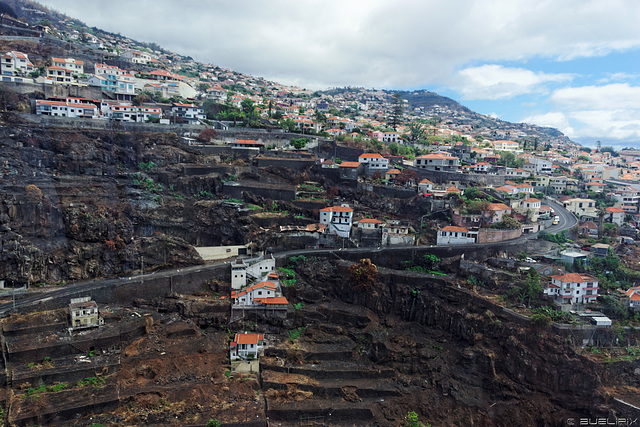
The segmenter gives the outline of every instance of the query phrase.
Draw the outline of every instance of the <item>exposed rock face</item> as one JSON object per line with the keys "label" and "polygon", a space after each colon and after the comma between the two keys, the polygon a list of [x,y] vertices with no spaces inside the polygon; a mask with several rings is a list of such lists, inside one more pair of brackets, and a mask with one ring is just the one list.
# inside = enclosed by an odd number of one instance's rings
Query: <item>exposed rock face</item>
{"label": "exposed rock face", "polygon": [[[199,201],[193,196],[208,197],[220,195],[221,183],[218,174],[185,176],[182,164],[215,164],[215,159],[179,142],[176,133],[126,133],[116,129],[108,131],[78,131],[67,129],[46,129],[36,126],[8,126],[0,129],[0,219],[0,277],[14,280],[18,283],[67,281],[124,274],[143,267],[147,271],[157,268],[198,264],[202,262],[192,245],[242,244],[249,240],[257,227],[244,213],[240,218],[237,209],[220,207],[213,202]],[[15,116],[5,116],[5,125],[20,120]]]}
{"label": "exposed rock face", "polygon": [[[637,376],[632,373],[638,362],[625,363],[626,368],[616,367],[623,375],[618,376],[606,371],[605,366],[579,354],[569,340],[555,334],[550,330],[538,330],[525,321],[512,316],[447,278],[426,278],[421,274],[381,269],[377,282],[370,288],[356,291],[346,278],[349,263],[340,261],[337,265],[321,260],[309,260],[297,268],[305,283],[304,288],[290,292],[289,298],[295,301],[296,296],[307,304],[301,317],[305,319],[310,342],[317,342],[319,331],[330,326],[336,329],[334,341],[345,335],[352,337],[354,352],[379,368],[392,368],[399,373],[397,380],[404,388],[402,401],[372,409],[375,417],[385,418],[390,422],[377,425],[392,425],[410,410],[421,412],[424,418],[441,425],[558,425],[569,417],[606,416],[615,403],[606,390],[611,386],[626,386],[637,390]],[[364,316],[361,307],[372,313]],[[343,344],[340,348],[344,350],[352,348]]]}

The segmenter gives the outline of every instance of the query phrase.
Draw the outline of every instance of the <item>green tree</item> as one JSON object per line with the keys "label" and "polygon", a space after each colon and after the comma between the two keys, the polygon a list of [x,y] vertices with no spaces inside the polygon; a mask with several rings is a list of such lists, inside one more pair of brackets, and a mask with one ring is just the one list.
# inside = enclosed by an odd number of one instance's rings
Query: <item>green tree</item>
{"label": "green tree", "polygon": [[520,304],[524,304],[526,300],[529,306],[531,306],[532,301],[536,301],[540,299],[542,293],[542,289],[540,285],[540,280],[539,276],[537,272],[534,268],[530,268],[524,281],[519,287],[516,294]]}
{"label": "green tree", "polygon": [[245,117],[253,117],[255,114],[255,108],[254,104],[252,100],[248,98],[245,98],[241,103],[241,107],[243,112],[245,115]]}
{"label": "green tree", "polygon": [[413,121],[408,125],[409,131],[409,141],[413,142],[417,142],[426,139],[426,132],[421,123],[417,121]]}
{"label": "green tree", "polygon": [[296,123],[292,120],[288,118],[285,118],[280,124],[283,129],[289,132],[294,132],[298,129]]}
{"label": "green tree", "polygon": [[308,138],[292,138],[290,141],[290,145],[294,147],[296,150],[300,150],[304,148],[308,142]]}
{"label": "green tree", "polygon": [[423,423],[419,421],[419,418],[416,412],[412,411],[409,411],[405,419],[405,423],[404,426],[407,427],[430,427],[430,423]]}
{"label": "green tree", "polygon": [[402,94],[399,92],[395,92],[392,97],[393,98],[392,102],[393,106],[392,107],[391,116],[389,124],[396,131],[398,126],[401,123],[403,115],[403,103]]}

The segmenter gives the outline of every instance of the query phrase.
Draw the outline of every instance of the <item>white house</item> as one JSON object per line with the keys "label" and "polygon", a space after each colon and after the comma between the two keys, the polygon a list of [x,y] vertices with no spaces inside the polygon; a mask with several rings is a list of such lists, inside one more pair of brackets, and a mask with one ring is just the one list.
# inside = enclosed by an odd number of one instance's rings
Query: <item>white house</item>
{"label": "white house", "polygon": [[275,260],[272,254],[265,256],[261,256],[257,258],[245,259],[238,259],[231,264],[231,288],[235,290],[241,289],[246,286],[248,282],[258,281],[262,281],[265,276],[275,271]]}
{"label": "white house", "polygon": [[360,220],[359,219],[357,226],[357,228],[365,230],[376,230],[382,227],[383,223],[382,221],[376,219],[370,218],[364,218]]}
{"label": "white house", "polygon": [[24,53],[16,51],[11,51],[2,55],[0,66],[0,73],[3,75],[13,76],[14,75],[25,76],[34,70],[34,66],[28,58],[28,55]]}
{"label": "white house", "polygon": [[624,209],[613,207],[607,207],[606,210],[606,216],[604,217],[607,221],[615,224],[619,226],[623,226],[625,215],[626,213]]}
{"label": "white house", "polygon": [[547,286],[544,291],[545,294],[551,296],[557,302],[561,304],[586,303],[595,302],[598,295],[598,279],[592,276],[578,273],[565,273],[567,274],[552,276],[552,280]]}
{"label": "white house", "polygon": [[148,122],[150,118],[158,119],[162,117],[162,112],[161,108],[157,107],[136,106],[126,103],[108,102],[104,100],[101,104],[101,111],[104,116],[112,120],[128,122]]}
{"label": "white house", "polygon": [[625,294],[629,299],[629,307],[633,308],[635,310],[639,310],[640,308],[640,286],[636,287],[633,287],[625,291],[621,289],[619,289],[619,291]]}
{"label": "white house", "polygon": [[519,184],[516,186],[518,193],[527,193],[531,194],[534,193],[534,187],[531,185],[527,183],[521,183],[523,184]]}
{"label": "white house", "polygon": [[494,151],[503,151],[510,152],[514,154],[518,154],[524,152],[520,148],[519,144],[515,141],[503,140],[493,141],[492,145]]}
{"label": "white house", "polygon": [[95,104],[87,103],[62,101],[44,100],[36,100],[36,114],[54,116],[76,118],[98,118],[98,109]]}
{"label": "white house", "polygon": [[475,243],[475,238],[469,235],[469,230],[463,227],[453,226],[446,226],[438,232],[437,239],[437,245],[453,245],[470,244]]}
{"label": "white house", "polygon": [[507,168],[505,171],[505,175],[511,177],[519,177],[526,178],[530,176],[529,172],[523,169],[519,168]]}
{"label": "white house", "polygon": [[69,84],[75,82],[73,75],[73,71],[68,69],[57,66],[51,66],[46,68],[46,77],[50,79],[55,83]]}
{"label": "white house", "polygon": [[473,169],[475,173],[485,173],[489,172],[491,168],[491,164],[487,162],[482,161],[475,164]]}
{"label": "white house", "polygon": [[171,110],[173,115],[182,118],[186,122],[190,124],[197,124],[201,120],[207,119],[203,109],[194,104],[190,103],[191,104],[174,103]]}
{"label": "white house", "polygon": [[563,202],[563,206],[569,211],[581,219],[586,218],[597,218],[596,202],[592,199],[588,199],[574,198],[575,199],[570,199]]}
{"label": "white house", "polygon": [[537,222],[538,218],[540,214],[541,200],[531,197],[529,197],[520,201],[518,211],[524,215],[528,213],[530,218],[532,222]]}
{"label": "white house", "polygon": [[272,282],[260,282],[240,292],[232,291],[231,294],[232,302],[234,306],[250,306],[254,305],[254,300],[258,299],[271,298],[276,297],[277,285]]}
{"label": "white house", "polygon": [[364,153],[359,156],[358,161],[363,164],[372,173],[378,171],[384,174],[388,170],[389,166],[389,160],[384,157],[378,153]]}
{"label": "white house", "polygon": [[340,206],[334,206],[321,209],[319,213],[320,215],[320,224],[326,224],[325,233],[335,234],[343,238],[347,238],[349,237],[352,224],[353,213],[353,209],[345,204]]}
{"label": "white house", "polygon": [[250,334],[246,333],[242,334],[236,333],[234,339],[230,344],[230,360],[236,360],[241,358],[256,359],[261,355],[264,347],[264,334]]}
{"label": "white house", "polygon": [[429,193],[432,191],[433,187],[433,183],[429,180],[425,178],[421,180],[418,184],[418,191],[420,194],[424,194]]}
{"label": "white house", "polygon": [[382,134],[382,142],[389,142],[387,143],[398,142],[400,139],[399,134],[396,132],[388,131],[384,131]]}
{"label": "white house", "polygon": [[432,154],[423,155],[415,158],[414,162],[414,166],[421,169],[437,171],[446,171],[457,172],[459,165],[459,159],[444,153],[430,153]]}
{"label": "white house", "polygon": [[535,165],[535,174],[550,174],[552,171],[552,162],[548,160],[536,157],[531,157],[528,163]]}
{"label": "white house", "polygon": [[121,58],[125,60],[134,64],[139,64],[146,65],[150,62],[152,62],[152,57],[147,53],[134,50],[127,50],[120,55]]}
{"label": "white house", "polygon": [[73,58],[62,58],[52,57],[52,66],[57,67],[63,68],[71,71],[73,75],[84,74],[84,65],[83,61],[77,60]]}

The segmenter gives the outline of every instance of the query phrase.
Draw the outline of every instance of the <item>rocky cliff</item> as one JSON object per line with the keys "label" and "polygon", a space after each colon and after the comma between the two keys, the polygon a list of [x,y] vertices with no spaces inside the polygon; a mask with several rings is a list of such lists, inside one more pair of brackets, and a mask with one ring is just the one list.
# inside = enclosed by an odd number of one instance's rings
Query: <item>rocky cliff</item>
{"label": "rocky cliff", "polygon": [[[587,357],[567,339],[508,313],[458,283],[456,279],[381,268],[375,282],[366,287],[358,286],[347,270],[351,263],[308,260],[298,264],[299,281],[297,289],[288,289],[290,299],[306,303],[297,318],[305,331],[296,347],[310,350],[319,343],[339,343],[340,351],[349,351],[360,367],[391,369],[396,373],[394,383],[401,393],[401,398],[370,402],[371,413],[360,416],[372,425],[398,425],[408,411],[415,411],[436,425],[564,425],[568,418],[623,415],[613,398],[612,386],[623,386],[627,395],[637,393],[640,360],[633,360],[614,364],[614,368]],[[273,416],[292,421],[289,411],[303,411],[301,404],[277,406]],[[309,408],[323,406],[317,401],[306,403]],[[327,419],[331,412],[318,412]],[[613,370],[626,373],[622,375],[612,374]],[[314,355],[304,358],[314,361]],[[334,368],[324,364],[325,370]]]}

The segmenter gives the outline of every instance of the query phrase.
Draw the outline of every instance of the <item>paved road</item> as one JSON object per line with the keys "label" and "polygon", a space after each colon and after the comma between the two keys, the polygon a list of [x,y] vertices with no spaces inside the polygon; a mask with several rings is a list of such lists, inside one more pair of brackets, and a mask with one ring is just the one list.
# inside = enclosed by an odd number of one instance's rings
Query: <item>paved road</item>
{"label": "paved road", "polygon": [[[68,298],[74,295],[88,294],[100,288],[117,285],[125,286],[129,282],[143,279],[168,277],[193,272],[197,272],[215,269],[223,265],[229,264],[229,261],[221,261],[215,263],[161,271],[149,274],[106,279],[101,279],[79,282],[51,290],[41,290],[15,301],[15,308],[28,306],[35,307],[39,304],[57,298]],[[303,254],[309,256],[325,254],[335,252],[339,254],[343,252],[356,253],[389,252],[420,248],[435,247],[431,246],[420,247],[414,246],[394,246],[396,247],[377,249],[373,248],[329,249],[294,250],[276,253],[275,257],[288,257]],[[560,218],[559,224],[547,228],[548,232],[554,233],[571,228],[577,224],[577,219],[568,211],[556,203],[548,201],[548,205],[552,206],[556,213]],[[520,243],[524,241],[537,238],[537,232],[507,241],[480,244],[460,245],[456,248],[467,248],[476,250],[480,247],[502,247]],[[0,304],[0,318],[7,315],[14,309],[14,302]]]}
{"label": "paved road", "polygon": [[[546,231],[553,233],[557,233],[564,230],[569,229],[575,226],[578,222],[575,216],[568,211],[563,207],[557,203],[550,201],[545,202],[554,209],[556,215],[559,216],[559,224],[552,226],[548,227]],[[551,224],[551,222],[548,223]]]}

